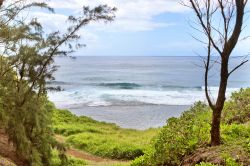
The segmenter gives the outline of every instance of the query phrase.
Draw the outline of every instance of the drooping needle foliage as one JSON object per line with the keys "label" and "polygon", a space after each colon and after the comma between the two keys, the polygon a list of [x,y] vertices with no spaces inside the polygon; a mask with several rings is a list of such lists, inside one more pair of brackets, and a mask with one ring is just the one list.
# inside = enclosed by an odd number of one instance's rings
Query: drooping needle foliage
{"label": "drooping needle foliage", "polygon": [[[78,31],[93,21],[101,21],[108,22],[114,19],[115,8],[111,8],[105,5],[99,6],[92,9],[84,6],[80,16],[69,16],[69,26],[65,32],[56,31],[49,34],[45,34],[42,26],[38,18],[23,18],[22,13],[35,7],[47,9],[51,12],[54,10],[45,3],[34,3],[24,0],[17,0],[15,1],[4,1],[3,5],[0,9],[0,44],[1,48],[0,59],[0,117],[1,127],[5,130],[10,142],[12,142],[18,155],[23,161],[25,165],[33,165],[37,166],[42,165],[51,165],[51,152],[52,148],[57,148],[61,151],[65,150],[53,138],[50,121],[51,119],[50,108],[47,99],[47,92],[50,88],[47,86],[46,82],[54,79],[53,74],[56,69],[54,62],[54,58],[59,55],[66,55],[83,46],[77,42],[80,38]],[[65,156],[61,155],[61,158],[65,160]],[[62,164],[67,161],[62,160]],[[75,45],[71,45],[74,41]]]}

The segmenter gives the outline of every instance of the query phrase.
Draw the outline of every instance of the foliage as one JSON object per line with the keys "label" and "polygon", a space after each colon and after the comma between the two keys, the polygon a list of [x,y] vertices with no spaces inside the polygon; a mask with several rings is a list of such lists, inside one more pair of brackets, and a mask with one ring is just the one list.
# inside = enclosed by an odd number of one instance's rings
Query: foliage
{"label": "foliage", "polygon": [[[206,105],[202,103],[198,103],[189,110],[190,111],[185,112],[180,118],[172,118],[167,121],[167,125],[163,127],[160,133],[154,141],[152,147],[146,154],[143,158],[137,159],[133,165],[179,165],[183,156],[189,154],[209,138],[209,128],[210,126],[208,122],[210,121],[211,113]],[[143,164],[137,164],[138,160],[143,161]]]}
{"label": "foliage", "polygon": [[99,156],[106,157],[114,159],[133,159],[139,156],[143,155],[146,148],[153,136],[157,134],[157,129],[151,129],[144,131],[139,131],[127,129],[122,129],[115,125],[103,122],[98,122],[92,119],[82,116],[78,117],[72,114],[66,110],[56,110],[56,108],[53,112],[53,126],[55,133],[65,136],[66,142],[67,143],[75,148],[83,150]]}
{"label": "foliage", "polygon": [[52,166],[63,166],[61,165],[70,166],[83,166],[88,164],[83,160],[78,159],[71,157],[68,158],[67,161],[63,161],[66,163],[62,163],[62,162],[58,156],[61,154],[56,150],[53,150],[52,153]]}
{"label": "foliage", "polygon": [[229,142],[237,140],[235,139],[246,138],[250,138],[250,133],[249,135],[250,131],[249,124],[237,124],[225,125],[226,124],[222,125],[221,129],[223,133],[223,134],[222,138],[224,142]]}
{"label": "foliage", "polygon": [[229,155],[224,155],[225,162],[226,166],[240,166],[243,164],[240,164],[234,159]]}
{"label": "foliage", "polygon": [[[167,123],[160,132],[160,133],[152,143],[149,149],[147,149],[146,154],[135,159],[132,164],[134,166],[153,165],[161,165],[176,166],[180,164],[185,157],[194,152],[200,147],[207,147],[209,138],[211,112],[206,104],[196,103],[191,109],[183,113],[183,115],[179,118],[172,118],[167,121]],[[222,138],[222,145],[217,147],[216,153],[223,158],[228,165],[233,165],[237,164],[239,165],[249,163],[250,153],[250,120],[246,117],[242,117],[239,121],[238,115],[249,115],[249,104],[250,100],[249,95],[250,89],[243,89],[238,92],[233,93],[231,99],[226,103],[226,107],[223,116],[223,122],[221,126]],[[199,165],[210,165],[206,163],[202,163]]]}
{"label": "foliage", "polygon": [[[47,82],[54,79],[53,74],[56,69],[54,62],[54,57],[60,55],[67,55],[82,46],[77,41],[74,47],[70,43],[77,40],[81,37],[77,33],[81,28],[94,21],[103,21],[105,22],[114,20],[114,13],[116,9],[103,5],[94,8],[84,7],[82,13],[78,16],[70,16],[69,19],[70,24],[65,33],[61,33],[57,31],[50,34],[44,34],[43,28],[36,18],[28,19],[30,17],[23,18],[18,16],[24,11],[33,7],[45,8],[52,12],[54,11],[44,2],[39,3],[25,0],[18,0],[5,3],[0,9],[0,40],[2,48],[0,55],[0,122],[5,130],[9,137],[9,141],[13,143],[17,153],[24,162],[25,165],[29,165],[40,166],[44,165],[48,166],[51,165],[51,152],[52,148],[57,148],[60,152],[59,156],[64,164],[67,160],[63,153],[64,147],[53,139],[53,132],[51,128],[51,108],[47,100],[47,93],[48,89],[54,89],[47,86]],[[61,48],[65,44],[69,45],[66,50]]]}
{"label": "foliage", "polygon": [[[0,120],[5,123],[4,126],[5,130],[8,135],[10,140],[13,144],[16,149],[17,154],[24,160],[26,165],[50,165],[51,160],[51,149],[56,147],[60,150],[64,150],[64,148],[60,147],[53,138],[53,134],[51,128],[51,107],[47,104],[47,100],[45,96],[37,97],[36,93],[33,93],[27,101],[21,107],[19,104],[19,100],[23,94],[15,87],[15,83],[11,82],[7,79],[1,79],[0,82],[0,91],[5,92],[0,94],[1,102],[0,108],[4,111],[5,121]],[[15,73],[6,75],[11,78],[15,78]],[[22,84],[22,90],[29,87],[26,85]]]}
{"label": "foliage", "polygon": [[224,123],[229,123],[227,124],[236,123],[244,123],[250,121],[250,88],[246,89],[241,89],[240,91],[236,92],[233,93],[229,101],[227,102],[226,102],[222,116],[222,119]]}

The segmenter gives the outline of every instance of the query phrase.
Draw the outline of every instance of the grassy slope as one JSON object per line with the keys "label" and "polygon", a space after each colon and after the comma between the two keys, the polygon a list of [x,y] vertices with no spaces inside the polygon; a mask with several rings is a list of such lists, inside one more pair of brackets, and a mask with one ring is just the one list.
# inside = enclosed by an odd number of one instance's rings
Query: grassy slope
{"label": "grassy slope", "polygon": [[[139,131],[119,128],[115,125],[102,122],[98,122],[86,117],[77,117],[65,110],[53,110],[53,122],[55,132],[64,136],[68,144],[74,147],[91,153],[100,156],[117,159],[132,159],[144,153],[145,155],[136,159],[132,164],[133,166],[156,165],[168,165],[177,166],[188,158],[192,160],[199,157],[199,161],[204,161],[200,166],[211,166],[212,164],[206,162],[225,164],[231,166],[250,165],[250,89],[246,89],[233,94],[231,98],[226,104],[223,112],[221,128],[223,145],[216,147],[208,147],[211,116],[211,111],[207,106],[201,103],[197,103],[194,107],[187,111],[179,118],[173,118],[169,119],[165,127],[161,129],[152,129],[144,131]],[[196,161],[187,161],[187,163],[197,163]]]}
{"label": "grassy slope", "polygon": [[114,124],[111,124],[103,122],[98,122],[90,118],[82,116],[83,117],[78,117],[72,114],[68,110],[63,110],[53,109],[53,126],[55,133],[64,136],[68,145],[73,147],[90,153],[98,156],[110,158],[115,159],[130,160],[136,158],[144,153],[152,138],[157,135],[158,129],[151,129],[144,131],[140,131],[128,129],[124,129],[120,128]]}

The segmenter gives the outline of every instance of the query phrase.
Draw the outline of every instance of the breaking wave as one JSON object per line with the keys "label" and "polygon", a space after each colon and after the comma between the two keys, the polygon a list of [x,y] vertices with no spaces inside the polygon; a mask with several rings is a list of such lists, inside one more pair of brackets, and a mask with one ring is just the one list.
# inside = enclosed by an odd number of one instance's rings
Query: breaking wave
{"label": "breaking wave", "polygon": [[[56,103],[58,107],[66,108],[70,108],[74,107],[78,108],[85,106],[97,106],[132,105],[140,105],[144,104],[161,105],[191,105],[195,102],[200,101],[206,101],[204,93],[204,87],[193,87],[189,88],[181,87],[165,87],[165,89],[158,89],[154,88],[150,89],[145,89],[142,85],[126,83],[109,83],[107,84],[99,84],[99,87],[87,87],[75,90],[73,89],[66,91],[51,93],[49,95],[50,99]],[[211,87],[210,89],[211,95],[215,98],[217,94],[218,87]],[[228,88],[227,95],[228,96],[234,91],[238,90],[238,88]]]}
{"label": "breaking wave", "polygon": [[130,83],[125,82],[121,83],[102,83],[97,85],[100,86],[106,87],[110,88],[121,89],[135,89],[141,87],[141,85],[134,83]]}

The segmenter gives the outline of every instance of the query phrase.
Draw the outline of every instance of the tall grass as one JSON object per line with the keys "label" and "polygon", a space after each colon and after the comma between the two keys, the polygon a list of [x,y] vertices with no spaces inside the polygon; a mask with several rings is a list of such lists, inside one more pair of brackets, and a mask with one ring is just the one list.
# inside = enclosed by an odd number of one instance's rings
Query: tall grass
{"label": "tall grass", "polygon": [[63,110],[53,109],[53,128],[55,133],[64,136],[68,145],[73,147],[90,153],[99,156],[114,159],[130,160],[135,158],[144,154],[152,138],[157,135],[159,129],[150,129],[143,131],[134,130],[130,129],[123,129],[113,124],[103,122],[99,122],[87,117],[82,116],[78,117],[72,114],[68,110]]}

